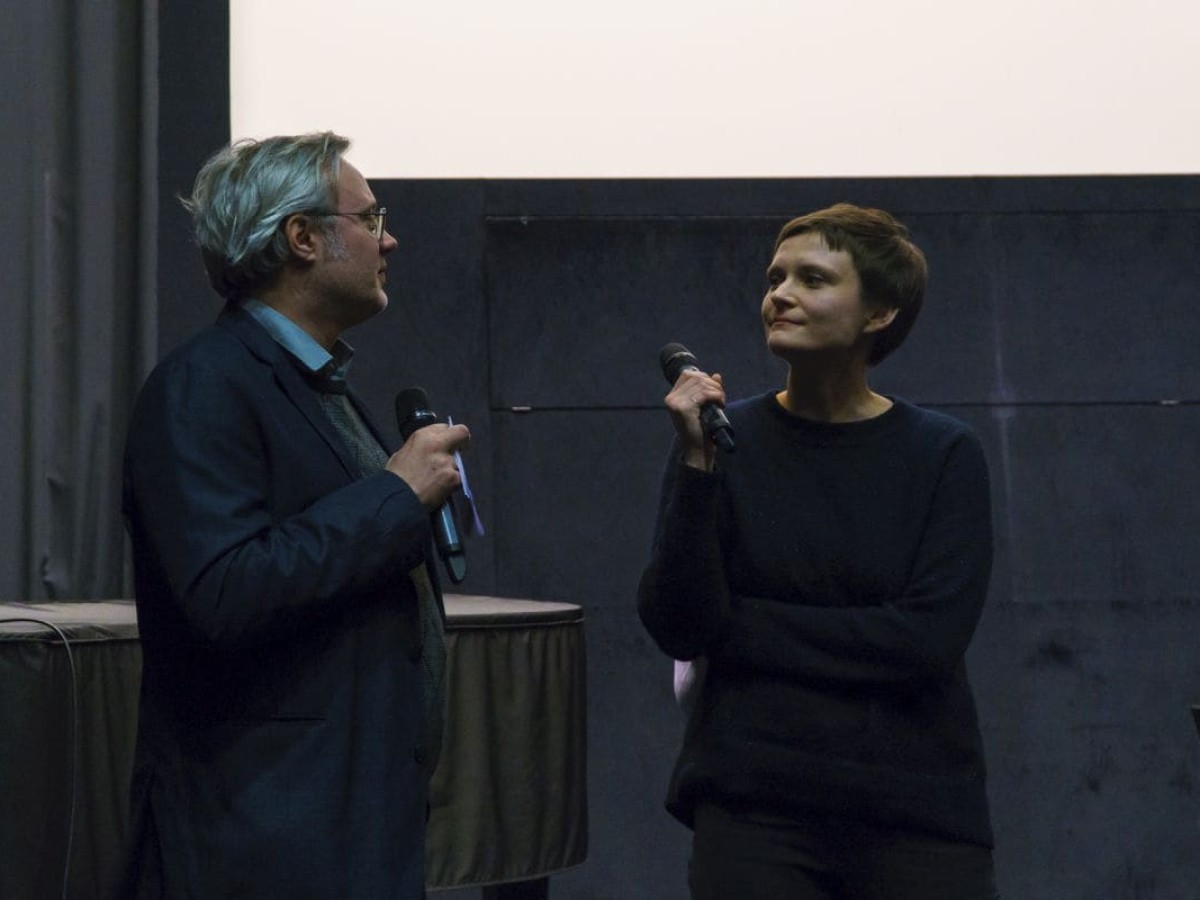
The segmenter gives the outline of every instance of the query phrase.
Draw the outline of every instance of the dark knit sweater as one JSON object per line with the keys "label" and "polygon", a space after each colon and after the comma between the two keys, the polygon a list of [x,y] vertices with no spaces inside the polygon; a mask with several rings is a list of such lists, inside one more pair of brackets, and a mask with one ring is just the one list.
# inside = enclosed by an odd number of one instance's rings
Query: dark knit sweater
{"label": "dark knit sweater", "polygon": [[958,420],[898,400],[879,418],[847,424],[818,423],[790,415],[769,394],[731,404],[726,410],[737,439],[736,453],[718,452],[714,474],[685,467],[674,450],[664,480],[653,556],[639,587],[639,610],[644,625],[664,652],[679,660],[707,656],[708,672],[672,778],[666,807],[689,826],[696,802],[707,801],[768,815],[836,814],[873,824],[902,827],[992,846],[982,744],[963,658],[985,602],[992,556],[989,480],[983,449],[974,434]]}

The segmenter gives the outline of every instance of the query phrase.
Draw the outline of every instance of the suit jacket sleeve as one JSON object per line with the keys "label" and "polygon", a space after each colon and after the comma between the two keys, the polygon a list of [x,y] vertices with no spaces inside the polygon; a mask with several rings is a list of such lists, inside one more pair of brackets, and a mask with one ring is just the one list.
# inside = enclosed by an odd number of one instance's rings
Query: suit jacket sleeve
{"label": "suit jacket sleeve", "polygon": [[397,594],[388,588],[426,557],[430,535],[428,513],[404,481],[386,471],[356,481],[337,452],[335,435],[316,401],[281,353],[272,365],[251,355],[231,337],[220,337],[203,353],[184,354],[160,366],[143,390],[134,415],[126,456],[125,502],[138,570],[151,574],[139,577],[139,593],[165,593],[193,634],[219,647],[245,648],[278,636],[280,630],[304,625],[319,617],[346,614],[348,605],[372,603]]}

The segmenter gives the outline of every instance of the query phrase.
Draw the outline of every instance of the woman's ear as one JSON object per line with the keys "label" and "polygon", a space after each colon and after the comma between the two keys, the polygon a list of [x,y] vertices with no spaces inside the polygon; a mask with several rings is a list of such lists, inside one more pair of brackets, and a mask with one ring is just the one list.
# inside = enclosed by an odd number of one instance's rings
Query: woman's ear
{"label": "woman's ear", "polygon": [[895,307],[888,308],[884,307],[875,308],[868,308],[867,316],[863,329],[864,333],[877,333],[890,325],[900,310]]}

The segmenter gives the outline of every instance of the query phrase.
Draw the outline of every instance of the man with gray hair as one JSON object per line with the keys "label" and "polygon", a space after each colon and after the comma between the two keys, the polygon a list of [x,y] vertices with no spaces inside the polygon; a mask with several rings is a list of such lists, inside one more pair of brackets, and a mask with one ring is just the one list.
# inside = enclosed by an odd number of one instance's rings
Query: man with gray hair
{"label": "man with gray hair", "polygon": [[132,795],[135,845],[128,894],[160,897],[417,898],[422,896],[428,785],[440,749],[444,696],[444,613],[431,551],[430,516],[461,482],[454,454],[470,440],[465,426],[435,424],[416,430],[394,454],[344,378],[352,353],[340,334],[385,309],[387,257],[398,246],[363,175],[343,158],[350,142],[331,133],[238,142],[216,153],[200,171],[187,206],[211,282],[227,303],[216,322],[164,358],[147,380],[135,407],[126,447],[124,509],[132,546],[144,673]]}

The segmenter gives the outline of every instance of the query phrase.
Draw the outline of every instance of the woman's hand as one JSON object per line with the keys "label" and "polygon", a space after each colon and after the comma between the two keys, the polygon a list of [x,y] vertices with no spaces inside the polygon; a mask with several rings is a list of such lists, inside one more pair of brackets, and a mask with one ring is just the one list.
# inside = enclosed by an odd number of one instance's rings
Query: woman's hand
{"label": "woman's hand", "polygon": [[686,465],[706,471],[712,471],[716,448],[708,437],[700,420],[701,407],[710,402],[724,407],[725,398],[721,374],[708,375],[695,369],[686,369],[680,375],[666,397],[665,402],[683,449],[683,460]]}

